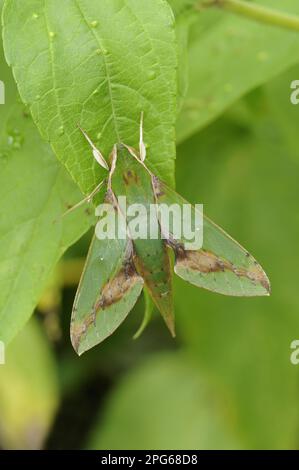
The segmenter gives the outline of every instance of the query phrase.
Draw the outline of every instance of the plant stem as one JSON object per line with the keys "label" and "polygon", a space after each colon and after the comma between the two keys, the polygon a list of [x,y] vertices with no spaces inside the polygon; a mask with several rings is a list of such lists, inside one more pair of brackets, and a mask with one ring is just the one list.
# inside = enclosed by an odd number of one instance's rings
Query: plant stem
{"label": "plant stem", "polygon": [[265,24],[278,26],[287,29],[295,31],[299,31],[299,16],[286,13],[256,4],[241,0],[201,0],[196,6],[198,10],[208,7],[217,7],[254,20]]}

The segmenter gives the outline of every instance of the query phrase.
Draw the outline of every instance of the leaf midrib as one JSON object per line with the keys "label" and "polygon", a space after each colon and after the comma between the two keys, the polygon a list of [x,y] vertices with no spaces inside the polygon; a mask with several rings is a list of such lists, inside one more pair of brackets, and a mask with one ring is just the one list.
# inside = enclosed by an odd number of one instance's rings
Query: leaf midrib
{"label": "leaf midrib", "polygon": [[103,46],[101,41],[94,30],[93,29],[90,25],[83,12],[78,2],[78,0],[75,0],[74,3],[78,10],[80,14],[90,33],[92,34],[96,41],[99,47],[102,52],[102,56],[105,69],[105,72],[107,79],[109,96],[110,98],[111,109],[114,127],[118,143],[120,143],[120,136],[117,124],[116,114],[114,105],[114,101],[113,97],[112,88],[111,78],[108,66],[108,63],[103,52]]}

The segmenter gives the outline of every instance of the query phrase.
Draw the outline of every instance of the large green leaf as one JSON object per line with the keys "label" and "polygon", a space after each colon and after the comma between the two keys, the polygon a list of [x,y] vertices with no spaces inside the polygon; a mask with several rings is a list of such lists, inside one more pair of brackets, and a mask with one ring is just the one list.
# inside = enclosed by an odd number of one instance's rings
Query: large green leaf
{"label": "large green leaf", "polygon": [[144,110],[145,132],[145,142],[149,144],[148,157],[156,171],[163,179],[173,182],[175,153],[174,130],[176,110],[176,78],[177,54],[172,11],[165,0],[142,1],[138,0],[53,0],[34,0],[27,2],[20,0],[10,0],[5,3],[3,14],[4,41],[7,60],[12,66],[22,99],[29,104],[34,119],[44,138],[50,141],[56,153],[84,192],[89,192],[103,174],[92,157],[89,147],[77,128],[78,122],[84,127],[106,156],[115,142],[120,141],[133,145],[137,145],[138,139],[140,113]]}
{"label": "large green leaf", "polygon": [[[282,29],[276,26],[270,26],[230,14],[226,11],[211,10],[192,14],[198,16],[198,20],[192,27],[189,51],[189,87],[181,113],[178,119],[177,128],[178,141],[183,140],[213,120],[229,107],[236,99],[255,87],[267,81],[298,61],[299,34]],[[285,0],[282,5],[280,0],[260,0],[256,2],[288,12],[299,14],[299,3],[295,0]],[[182,7],[189,2],[172,0],[176,11],[179,16],[183,14]]]}
{"label": "large green leaf", "polygon": [[164,354],[154,357],[128,376],[114,393],[109,402],[104,421],[101,419],[92,434],[88,443],[89,448],[96,449],[187,449],[238,448],[240,444],[234,433],[233,411],[229,398],[204,376],[186,354]]}
{"label": "large green leaf", "polygon": [[5,364],[0,366],[0,446],[5,449],[37,449],[41,448],[53,421],[59,398],[57,375],[53,358],[49,346],[36,321],[31,320],[6,350],[5,359]]}
{"label": "large green leaf", "polygon": [[90,222],[89,217],[82,211],[64,218],[60,217],[68,205],[81,198],[80,192],[67,174],[64,168],[56,160],[48,145],[42,141],[31,119],[23,106],[15,104],[17,98],[10,71],[4,62],[1,49],[0,54],[1,79],[5,81],[6,103],[0,107],[0,194],[1,206],[0,229],[0,340],[7,343],[22,327],[30,316],[42,292],[51,271],[66,248],[77,240],[88,229]]}

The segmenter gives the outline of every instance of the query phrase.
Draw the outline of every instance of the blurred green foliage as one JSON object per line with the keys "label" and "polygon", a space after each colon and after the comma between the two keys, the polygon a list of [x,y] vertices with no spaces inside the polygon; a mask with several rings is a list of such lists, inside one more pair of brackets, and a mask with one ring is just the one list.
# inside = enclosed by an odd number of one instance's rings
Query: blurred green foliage
{"label": "blurred green foliage", "polygon": [[5,356],[6,364],[1,367],[0,372],[0,441],[2,446],[7,449],[16,449],[20,448],[35,449],[42,447],[53,421],[59,400],[58,377],[53,355],[49,348],[48,341],[37,322],[32,319],[7,349]]}
{"label": "blurred green foliage", "polygon": [[230,397],[217,393],[214,386],[201,373],[191,356],[181,352],[171,354],[167,353],[153,355],[151,359],[145,362],[126,378],[113,395],[108,407],[106,419],[103,426],[96,427],[90,436],[89,447],[95,449],[99,447],[106,449],[130,448],[139,449],[149,448],[158,449],[239,448],[238,436],[234,433],[235,421],[234,410],[229,401]]}
{"label": "blurred green foliage", "polygon": [[[180,142],[211,122],[238,98],[247,92],[260,85],[290,66],[297,63],[297,53],[299,42],[298,33],[267,25],[262,25],[246,18],[208,9],[200,12],[190,12],[187,8],[187,12],[180,10],[177,18],[187,18],[191,23],[189,47],[185,49],[189,71],[188,88],[181,112],[178,118],[177,127],[177,137]],[[299,4],[291,0],[284,0],[283,5],[283,10],[299,14]],[[281,0],[260,0],[256,3],[281,9]],[[178,5],[186,0],[171,0]],[[198,2],[193,0],[193,5]]]}
{"label": "blurred green foliage", "polygon": [[[290,83],[299,77],[296,53],[298,42],[297,35],[218,12],[206,12],[204,18],[194,19],[188,8],[194,2],[173,0],[169,4],[175,7],[178,37],[186,45],[188,33],[184,28],[192,24],[188,52],[182,45],[180,55],[180,97],[182,112],[178,120],[180,143],[177,150],[176,177],[178,191],[192,202],[203,202],[205,212],[250,250],[264,267],[272,283],[271,298],[243,299],[223,297],[192,287],[177,279],[175,284],[177,340],[169,338],[162,321],[156,316],[138,341],[131,339],[140,323],[143,307],[141,299],[126,323],[105,343],[79,359],[72,350],[68,334],[70,313],[75,290],[68,287],[63,290],[61,304],[40,307],[45,310],[18,335],[7,349],[6,365],[0,365],[0,445],[4,448],[148,448],[213,448],[299,448],[299,367],[290,363],[290,343],[299,337],[299,302],[297,293],[299,221],[298,212],[299,192],[298,107],[290,103]],[[7,105],[0,107],[1,133],[15,92],[5,66],[1,62],[0,79],[5,78]],[[70,260],[85,256],[90,238],[87,234],[80,242],[70,248],[65,259]],[[213,108],[190,109],[190,100],[205,103],[207,94],[209,103],[219,103]],[[225,33],[232,22],[241,35],[236,38]],[[297,1],[283,2],[287,11],[297,11]],[[276,6],[278,2],[270,0],[259,3]],[[54,155],[48,150],[47,156],[56,165]],[[15,203],[22,207],[22,192]],[[45,283],[44,279],[35,296],[39,295]],[[1,216],[9,217],[1,205]],[[257,60],[258,47],[264,54]],[[20,152],[17,158],[30,158]],[[46,266],[50,273],[53,261]],[[6,315],[15,313],[13,306]],[[187,93],[187,80],[191,83]]]}

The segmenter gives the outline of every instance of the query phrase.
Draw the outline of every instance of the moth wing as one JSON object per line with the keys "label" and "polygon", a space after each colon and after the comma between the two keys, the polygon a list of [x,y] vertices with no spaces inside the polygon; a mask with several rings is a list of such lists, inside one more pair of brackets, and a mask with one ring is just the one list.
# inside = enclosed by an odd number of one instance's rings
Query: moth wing
{"label": "moth wing", "polygon": [[94,236],[90,248],[74,302],[71,323],[71,340],[74,348],[79,355],[100,343],[114,332],[125,319],[137,301],[143,287],[143,279],[137,274],[132,261],[132,244],[130,239],[104,239],[100,240]]}
{"label": "moth wing", "polygon": [[[269,295],[270,291],[270,284],[266,274],[254,258],[237,242],[233,239],[223,230],[205,216],[203,218],[203,244],[201,248],[197,250],[186,250],[186,241],[182,238],[173,241],[176,254],[175,270],[176,274],[185,280],[195,285],[221,294],[235,296],[260,296]],[[153,185],[157,203],[173,204],[177,204],[181,207],[188,202],[173,190],[168,187],[162,182],[154,178]],[[196,210],[192,205],[191,214],[191,218],[195,220]],[[163,232],[163,225],[161,229]]]}

